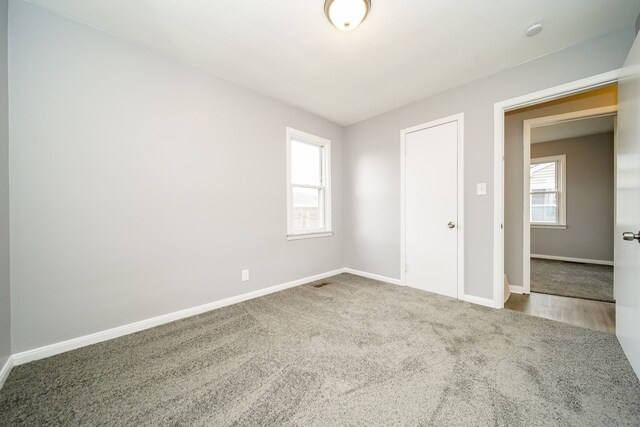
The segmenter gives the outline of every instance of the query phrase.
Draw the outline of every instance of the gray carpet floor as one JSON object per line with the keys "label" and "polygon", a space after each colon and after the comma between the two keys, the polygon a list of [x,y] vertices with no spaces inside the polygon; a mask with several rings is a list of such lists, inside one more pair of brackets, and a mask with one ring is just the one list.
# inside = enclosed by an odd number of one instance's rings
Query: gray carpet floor
{"label": "gray carpet floor", "polygon": [[586,264],[531,258],[531,274],[530,289],[534,292],[608,302],[614,302],[613,293],[613,266]]}
{"label": "gray carpet floor", "polygon": [[0,392],[0,425],[472,425],[526,426],[545,425],[640,425],[640,385],[614,335],[576,327],[507,310],[494,310],[414,289],[386,284],[344,273],[326,280],[327,287],[301,286],[124,337],[16,367]]}

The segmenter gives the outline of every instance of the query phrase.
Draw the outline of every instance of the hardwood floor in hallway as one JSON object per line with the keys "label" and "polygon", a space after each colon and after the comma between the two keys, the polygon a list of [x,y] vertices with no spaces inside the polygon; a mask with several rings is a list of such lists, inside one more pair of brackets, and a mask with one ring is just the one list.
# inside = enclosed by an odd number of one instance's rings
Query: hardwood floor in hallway
{"label": "hardwood floor in hallway", "polygon": [[511,294],[504,307],[511,310],[582,327],[615,334],[615,304],[611,303],[545,294],[533,292],[529,295]]}

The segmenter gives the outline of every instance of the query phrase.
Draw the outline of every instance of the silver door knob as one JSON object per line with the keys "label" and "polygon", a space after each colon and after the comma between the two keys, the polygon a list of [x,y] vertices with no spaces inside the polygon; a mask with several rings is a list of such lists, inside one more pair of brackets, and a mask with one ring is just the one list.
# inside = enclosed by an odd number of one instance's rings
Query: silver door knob
{"label": "silver door knob", "polygon": [[640,242],[640,232],[637,234],[636,234],[632,232],[624,232],[623,234],[623,238],[625,241],[629,241],[638,240],[639,244]]}
{"label": "silver door knob", "polygon": [[453,228],[455,228],[456,224],[453,222],[449,222],[448,225],[448,227],[452,229]]}

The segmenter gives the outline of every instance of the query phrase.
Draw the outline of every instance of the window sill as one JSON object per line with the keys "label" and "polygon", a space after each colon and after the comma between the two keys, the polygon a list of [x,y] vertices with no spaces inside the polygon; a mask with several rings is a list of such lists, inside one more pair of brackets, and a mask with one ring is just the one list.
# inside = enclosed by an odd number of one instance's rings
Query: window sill
{"label": "window sill", "polygon": [[532,224],[529,226],[533,229],[551,229],[566,230],[568,226],[564,225],[554,225],[536,224]]}
{"label": "window sill", "polygon": [[332,231],[325,231],[321,232],[311,233],[299,234],[295,234],[287,235],[287,240],[294,240],[309,239],[326,237],[330,237],[334,234],[333,233]]}

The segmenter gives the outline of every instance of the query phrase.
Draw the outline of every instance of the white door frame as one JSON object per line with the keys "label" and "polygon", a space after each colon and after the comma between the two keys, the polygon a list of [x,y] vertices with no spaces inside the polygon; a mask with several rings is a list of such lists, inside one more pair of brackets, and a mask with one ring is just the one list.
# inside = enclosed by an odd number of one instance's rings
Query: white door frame
{"label": "white door frame", "polygon": [[457,122],[457,182],[457,246],[458,250],[457,269],[457,287],[458,299],[465,299],[464,286],[464,170],[464,112],[401,130],[400,135],[401,180],[401,283],[406,286],[406,193],[406,184],[405,180],[406,176],[406,135],[415,132],[437,126],[453,122]]}
{"label": "white door frame", "polygon": [[621,74],[621,68],[604,73],[528,94],[494,103],[494,221],[493,227],[494,233],[493,274],[493,296],[495,308],[504,308],[504,232],[503,228],[504,214],[504,114],[508,111],[556,99],[603,86],[617,82]]}
{"label": "white door frame", "polygon": [[[536,118],[523,121],[523,167],[523,193],[524,197],[523,212],[523,276],[522,281],[523,287],[522,292],[526,294],[530,293],[530,266],[531,250],[530,243],[531,235],[530,212],[530,176],[528,172],[531,159],[531,131],[533,128],[553,125],[578,120],[606,116],[616,116],[618,108],[617,104],[608,106],[576,111],[550,116]],[[560,215],[566,216],[566,191],[561,194],[563,210]],[[566,168],[562,168],[562,178],[566,183]],[[587,262],[590,260],[579,260],[583,262]]]}

